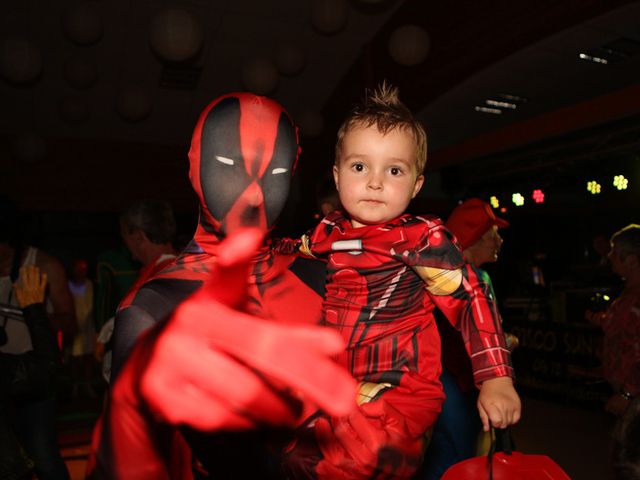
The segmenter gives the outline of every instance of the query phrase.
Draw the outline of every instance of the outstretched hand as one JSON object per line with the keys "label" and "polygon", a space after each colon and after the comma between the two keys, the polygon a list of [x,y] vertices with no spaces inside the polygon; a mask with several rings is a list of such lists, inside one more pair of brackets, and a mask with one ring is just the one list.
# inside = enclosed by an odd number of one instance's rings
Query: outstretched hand
{"label": "outstretched hand", "polygon": [[40,269],[34,265],[28,265],[20,268],[20,272],[18,280],[13,286],[18,302],[21,308],[25,308],[31,305],[44,302],[47,280],[47,273],[40,273]]}
{"label": "outstretched hand", "polygon": [[500,377],[483,381],[477,403],[478,408],[484,431],[488,432],[491,426],[498,428],[505,428],[516,423],[520,420],[521,412],[521,402],[519,397],[513,386],[513,380],[509,377]]}
{"label": "outstretched hand", "polygon": [[320,407],[332,415],[347,415],[355,406],[355,382],[347,371],[337,365],[330,357],[344,350],[343,342],[338,333],[319,327],[283,325],[246,313],[248,266],[262,240],[262,233],[256,229],[244,229],[229,237],[221,245],[218,262],[208,281],[193,295],[179,306],[158,337],[141,380],[140,394],[153,413],[171,424],[185,424],[201,430],[251,428],[257,425],[295,426],[305,411]]}

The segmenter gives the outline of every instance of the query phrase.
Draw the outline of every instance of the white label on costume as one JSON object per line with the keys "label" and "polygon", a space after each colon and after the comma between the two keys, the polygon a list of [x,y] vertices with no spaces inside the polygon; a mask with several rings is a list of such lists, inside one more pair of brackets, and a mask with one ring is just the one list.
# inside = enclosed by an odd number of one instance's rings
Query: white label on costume
{"label": "white label on costume", "polygon": [[333,242],[331,247],[332,251],[357,251],[349,253],[355,253],[355,254],[359,253],[362,249],[362,240],[358,239],[352,240],[345,240]]}

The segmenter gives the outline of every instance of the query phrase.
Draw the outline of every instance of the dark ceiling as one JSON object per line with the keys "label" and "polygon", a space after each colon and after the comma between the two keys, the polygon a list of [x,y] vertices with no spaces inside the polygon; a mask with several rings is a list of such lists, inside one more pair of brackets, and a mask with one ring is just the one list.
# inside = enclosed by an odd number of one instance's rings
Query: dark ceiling
{"label": "dark ceiling", "polygon": [[[3,2],[0,29],[2,71],[0,125],[0,190],[15,198],[23,208],[44,211],[116,211],[140,196],[162,196],[172,201],[178,209],[192,209],[194,200],[186,180],[188,139],[198,114],[210,100],[223,93],[248,88],[263,90],[284,104],[301,125],[303,148],[298,186],[300,208],[313,210],[313,189],[330,167],[335,132],[348,106],[360,97],[364,89],[386,79],[399,86],[402,98],[427,126],[430,139],[429,175],[423,196],[448,196],[479,184],[496,185],[503,179],[529,176],[555,165],[593,161],[597,152],[623,157],[636,151],[640,118],[640,2],[620,0],[553,0],[431,2],[422,0],[281,0],[269,2],[253,0],[106,1],[102,0],[42,2],[15,0]],[[164,62],[153,40],[160,16],[170,7],[191,13],[201,24],[202,43],[195,56],[185,62]],[[413,66],[401,66],[389,55],[389,40],[400,26],[416,25],[428,33],[429,47],[425,61]],[[494,114],[475,111],[503,94],[521,97],[516,109],[502,108]],[[25,62],[37,62],[40,57],[39,73],[27,82],[10,76]],[[317,12],[324,12],[324,29],[336,27],[336,33],[320,33]],[[608,58],[607,65],[579,58],[580,53]],[[286,64],[286,57],[303,63]]]}

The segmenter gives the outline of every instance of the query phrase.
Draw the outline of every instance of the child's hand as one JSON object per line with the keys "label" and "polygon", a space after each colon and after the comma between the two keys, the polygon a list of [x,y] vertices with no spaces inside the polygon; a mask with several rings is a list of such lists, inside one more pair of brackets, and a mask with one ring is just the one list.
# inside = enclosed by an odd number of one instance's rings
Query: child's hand
{"label": "child's hand", "polygon": [[489,431],[491,426],[498,428],[505,428],[518,422],[521,416],[521,402],[519,397],[513,386],[513,380],[509,377],[499,377],[484,381],[481,387],[477,404],[484,431]]}
{"label": "child's hand", "polygon": [[22,308],[35,304],[44,302],[47,279],[46,273],[40,273],[40,269],[34,265],[29,265],[21,267],[18,281],[13,285],[19,305]]}

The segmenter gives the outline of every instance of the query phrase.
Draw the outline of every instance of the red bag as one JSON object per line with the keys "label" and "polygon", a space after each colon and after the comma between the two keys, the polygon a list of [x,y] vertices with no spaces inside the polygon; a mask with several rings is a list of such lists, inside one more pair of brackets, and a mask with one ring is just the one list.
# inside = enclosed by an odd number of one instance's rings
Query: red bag
{"label": "red bag", "polygon": [[[487,456],[480,456],[465,460],[454,465],[446,471],[440,480],[480,480],[484,479],[493,480],[572,480],[552,459],[545,455],[530,455],[512,451],[508,429],[503,430],[495,429],[495,437],[492,434],[492,443],[491,450]],[[503,445],[501,452],[495,452],[495,438],[502,439]]]}

